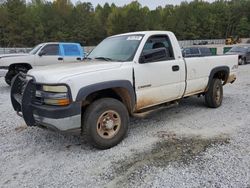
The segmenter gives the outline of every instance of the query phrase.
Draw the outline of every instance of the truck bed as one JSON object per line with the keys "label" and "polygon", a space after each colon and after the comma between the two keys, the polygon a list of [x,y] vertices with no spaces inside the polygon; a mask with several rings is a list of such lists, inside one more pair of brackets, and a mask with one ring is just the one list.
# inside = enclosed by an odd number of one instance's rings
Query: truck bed
{"label": "truck bed", "polygon": [[187,71],[186,78],[186,90],[184,96],[189,96],[194,94],[203,92],[206,89],[211,71],[217,67],[225,66],[225,65],[229,67],[230,71],[230,75],[235,74],[236,74],[236,69],[234,69],[234,66],[237,66],[238,59],[238,55],[220,55],[222,56],[217,56],[197,57],[185,58],[186,66],[186,73]]}

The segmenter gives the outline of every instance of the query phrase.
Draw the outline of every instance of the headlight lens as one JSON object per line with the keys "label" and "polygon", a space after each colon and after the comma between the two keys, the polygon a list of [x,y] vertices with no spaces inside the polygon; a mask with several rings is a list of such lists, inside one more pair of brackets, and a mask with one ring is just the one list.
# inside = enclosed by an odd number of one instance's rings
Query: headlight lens
{"label": "headlight lens", "polygon": [[49,92],[64,93],[68,92],[68,90],[66,86],[61,86],[63,85],[59,86],[55,86],[43,85],[42,90],[43,88],[43,91]]}
{"label": "headlight lens", "polygon": [[66,106],[70,104],[70,99],[68,89],[67,87],[62,85],[59,86],[43,85],[39,87],[41,89],[37,89],[36,94],[36,98],[41,102],[44,104],[49,105],[62,106]]}

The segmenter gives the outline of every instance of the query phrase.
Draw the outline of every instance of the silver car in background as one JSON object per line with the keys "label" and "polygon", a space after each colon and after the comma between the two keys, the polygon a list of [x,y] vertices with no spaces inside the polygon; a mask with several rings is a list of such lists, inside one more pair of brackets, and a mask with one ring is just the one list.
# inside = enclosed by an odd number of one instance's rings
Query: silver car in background
{"label": "silver car in background", "polygon": [[250,45],[242,45],[240,46],[235,46],[230,49],[226,54],[231,55],[239,55],[239,65],[243,65],[249,63],[250,61]]}

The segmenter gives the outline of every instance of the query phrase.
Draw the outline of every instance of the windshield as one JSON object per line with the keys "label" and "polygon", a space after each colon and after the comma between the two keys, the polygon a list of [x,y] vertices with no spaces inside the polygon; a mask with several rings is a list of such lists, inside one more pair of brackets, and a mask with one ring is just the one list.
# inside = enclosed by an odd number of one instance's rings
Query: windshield
{"label": "windshield", "polygon": [[246,52],[247,51],[247,47],[242,47],[237,46],[233,47],[230,51],[231,52]]}
{"label": "windshield", "polygon": [[33,55],[36,54],[39,49],[44,45],[42,44],[40,44],[36,46],[28,53]]}
{"label": "windshield", "polygon": [[134,56],[139,45],[143,37],[143,35],[123,35],[125,36],[120,36],[108,38],[104,40],[89,54],[87,58],[92,59],[99,59],[107,61],[121,61],[121,62],[125,61],[129,61],[133,60]]}

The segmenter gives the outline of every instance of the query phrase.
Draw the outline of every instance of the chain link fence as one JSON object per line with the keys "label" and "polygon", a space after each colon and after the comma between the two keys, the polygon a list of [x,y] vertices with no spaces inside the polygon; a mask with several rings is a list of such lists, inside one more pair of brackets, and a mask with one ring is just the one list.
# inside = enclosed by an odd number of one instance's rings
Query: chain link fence
{"label": "chain link fence", "polygon": [[187,40],[179,41],[180,46],[183,47],[188,47],[196,45],[224,45],[225,43],[225,39],[210,39],[206,40]]}
{"label": "chain link fence", "polygon": [[[183,47],[188,47],[196,45],[208,45],[210,46],[215,45],[213,46],[221,45],[225,45],[225,39],[210,39],[206,40],[187,40],[179,41],[180,46]],[[33,48],[1,48],[0,46],[0,54],[18,53],[27,53]],[[89,53],[91,51],[96,47],[94,46],[85,46],[84,49],[85,53]],[[244,39],[242,39],[242,43],[250,43],[250,39],[248,38]]]}
{"label": "chain link fence", "polygon": [[[32,48],[0,48],[0,54],[4,54],[19,53],[28,53],[30,52]],[[93,50],[95,46],[88,46],[84,47],[84,52],[88,53]]]}
{"label": "chain link fence", "polygon": [[0,54],[4,54],[17,53],[27,53],[33,48],[0,48]]}

